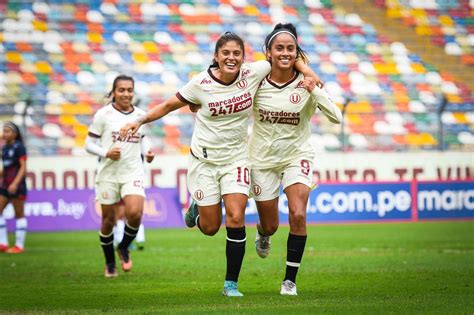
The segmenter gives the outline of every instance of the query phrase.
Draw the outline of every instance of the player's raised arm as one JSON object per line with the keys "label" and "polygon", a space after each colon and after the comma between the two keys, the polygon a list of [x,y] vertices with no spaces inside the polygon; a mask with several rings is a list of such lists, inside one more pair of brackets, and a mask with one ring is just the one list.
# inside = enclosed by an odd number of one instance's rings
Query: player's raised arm
{"label": "player's raised arm", "polygon": [[148,123],[161,118],[171,112],[180,108],[189,105],[181,100],[176,96],[174,96],[161,103],[149,110],[146,114],[135,121],[127,124],[120,129],[120,134],[122,137],[129,133],[135,134],[138,130],[141,125]]}
{"label": "player's raised arm", "polygon": [[330,122],[338,124],[342,122],[342,114],[338,106],[334,103],[329,95],[325,89],[318,87],[316,82],[315,82],[314,78],[310,77],[306,77],[303,82],[304,88],[314,96],[317,103],[317,107],[320,109]]}

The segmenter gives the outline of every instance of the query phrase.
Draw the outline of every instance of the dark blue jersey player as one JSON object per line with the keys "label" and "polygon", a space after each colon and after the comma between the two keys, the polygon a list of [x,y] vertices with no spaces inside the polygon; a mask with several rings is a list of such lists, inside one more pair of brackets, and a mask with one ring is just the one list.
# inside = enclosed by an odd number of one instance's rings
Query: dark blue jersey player
{"label": "dark blue jersey player", "polygon": [[[27,226],[27,220],[24,215],[24,205],[27,193],[27,190],[25,178],[26,174],[26,165],[27,155],[26,151],[19,128],[13,122],[5,122],[3,128],[3,139],[5,143],[2,149],[2,157],[3,163],[2,176],[2,180],[0,184],[0,252],[5,252],[13,254],[24,252],[24,248]],[[16,239],[15,246],[8,248],[7,228],[5,220],[3,217],[3,211],[9,202],[11,202],[15,211],[16,225]]]}

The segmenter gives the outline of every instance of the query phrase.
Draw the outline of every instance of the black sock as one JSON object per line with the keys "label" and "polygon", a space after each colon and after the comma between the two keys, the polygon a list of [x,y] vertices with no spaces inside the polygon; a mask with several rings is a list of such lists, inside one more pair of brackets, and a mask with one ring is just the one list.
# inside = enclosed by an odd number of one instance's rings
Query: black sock
{"label": "black sock", "polygon": [[112,264],[116,265],[115,264],[115,258],[113,241],[114,239],[113,232],[108,235],[104,235],[100,232],[99,231],[100,243],[104,253],[105,259],[107,265]]}
{"label": "black sock", "polygon": [[237,282],[245,252],[246,236],[245,227],[237,228],[233,228],[227,227],[226,253],[227,263],[227,268],[225,280],[228,281],[233,281]]}
{"label": "black sock", "polygon": [[287,255],[286,268],[286,272],[284,280],[289,280],[296,284],[296,277],[302,258],[304,250],[307,237],[305,234],[304,236],[296,235],[290,233],[288,237],[287,244]]}
{"label": "black sock", "polygon": [[132,227],[128,225],[128,221],[125,225],[123,238],[121,242],[118,246],[119,249],[127,249],[132,242],[135,238],[138,232],[139,227],[135,228]]}

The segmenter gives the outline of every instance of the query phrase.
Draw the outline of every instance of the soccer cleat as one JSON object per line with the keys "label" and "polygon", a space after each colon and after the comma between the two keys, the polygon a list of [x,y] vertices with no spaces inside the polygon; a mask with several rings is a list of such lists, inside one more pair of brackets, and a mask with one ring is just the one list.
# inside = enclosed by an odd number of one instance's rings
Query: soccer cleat
{"label": "soccer cleat", "polygon": [[255,242],[255,246],[257,254],[262,258],[266,258],[269,254],[270,250],[270,246],[271,242],[270,241],[270,237],[268,236],[261,235],[257,230]]}
{"label": "soccer cleat", "polygon": [[131,259],[130,254],[128,249],[125,249],[117,248],[117,250],[121,263],[122,270],[125,272],[129,272],[132,268],[133,264]]}
{"label": "soccer cleat", "polygon": [[106,264],[105,270],[104,274],[105,278],[113,278],[118,276],[118,273],[116,267],[114,263],[110,263],[112,264]]}
{"label": "soccer cleat", "polygon": [[143,251],[144,249],[144,242],[137,242],[137,248],[139,251]]}
{"label": "soccer cleat", "polygon": [[8,249],[9,248],[8,245],[4,244],[0,244],[0,252],[6,252]]}
{"label": "soccer cleat", "polygon": [[225,281],[224,286],[222,293],[223,296],[232,297],[243,297],[243,295],[242,293],[238,291],[238,287],[237,282],[233,281]]}
{"label": "soccer cleat", "polygon": [[196,226],[196,218],[197,218],[199,214],[197,205],[193,200],[190,205],[188,210],[185,214],[185,218],[184,216],[185,222],[187,227],[191,228],[195,226]]}
{"label": "soccer cleat", "polygon": [[18,246],[14,246],[9,248],[6,250],[6,253],[12,254],[16,254],[23,253],[24,251],[24,249]]}
{"label": "soccer cleat", "polygon": [[281,286],[280,294],[283,295],[290,295],[295,296],[297,295],[296,284],[289,280],[284,280]]}

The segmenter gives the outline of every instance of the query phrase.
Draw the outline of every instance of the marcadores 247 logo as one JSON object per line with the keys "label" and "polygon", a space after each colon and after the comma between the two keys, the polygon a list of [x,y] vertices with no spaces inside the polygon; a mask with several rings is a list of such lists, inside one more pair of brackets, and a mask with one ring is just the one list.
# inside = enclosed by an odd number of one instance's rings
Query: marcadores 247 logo
{"label": "marcadores 247 logo", "polygon": [[212,117],[213,116],[229,115],[231,114],[243,111],[250,108],[252,105],[252,97],[250,92],[245,93],[231,98],[216,102],[210,102],[208,105]]}

